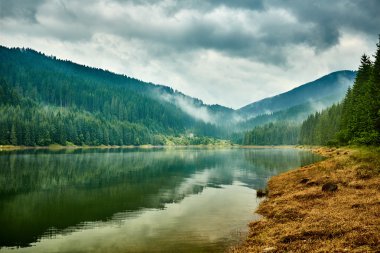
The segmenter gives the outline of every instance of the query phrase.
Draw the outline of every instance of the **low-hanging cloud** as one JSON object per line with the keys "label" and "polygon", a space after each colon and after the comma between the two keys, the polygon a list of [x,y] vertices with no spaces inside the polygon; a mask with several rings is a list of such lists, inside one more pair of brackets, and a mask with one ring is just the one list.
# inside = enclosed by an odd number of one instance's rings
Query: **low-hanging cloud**
{"label": "low-hanging cloud", "polygon": [[217,122],[216,115],[210,112],[206,106],[195,104],[193,100],[183,96],[184,95],[173,93],[175,94],[161,93],[157,95],[160,96],[158,97],[167,102],[174,104],[184,112],[195,119],[202,121],[206,123],[216,124]]}

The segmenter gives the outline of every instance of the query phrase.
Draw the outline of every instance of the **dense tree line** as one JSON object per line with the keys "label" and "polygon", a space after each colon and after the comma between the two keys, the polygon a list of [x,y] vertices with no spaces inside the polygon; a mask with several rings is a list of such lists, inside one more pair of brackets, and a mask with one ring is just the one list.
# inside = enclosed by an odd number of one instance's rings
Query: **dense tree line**
{"label": "dense tree line", "polygon": [[92,114],[79,111],[55,108],[53,107],[35,107],[27,108],[19,106],[8,106],[0,106],[0,143],[2,144],[35,146],[36,145],[42,146],[54,143],[65,145],[70,143],[78,145],[137,145],[155,142],[152,133],[145,126],[124,121],[113,120],[109,121],[99,116],[96,117]]}
{"label": "dense tree line", "polygon": [[309,116],[307,120],[303,123],[301,128],[300,143],[305,144],[323,145],[330,144],[346,144],[353,143],[371,145],[380,144],[380,35],[374,62],[366,55],[361,56],[361,61],[353,87],[348,90],[343,102],[319,113]]}
{"label": "dense tree line", "polygon": [[339,131],[341,122],[342,104],[338,104],[330,107],[320,112],[310,115],[303,123],[301,127],[300,134],[299,143],[302,144],[329,145],[337,142],[336,139],[336,133]]}
{"label": "dense tree line", "polygon": [[274,122],[276,123],[271,123],[256,127],[251,130],[244,135],[243,144],[246,145],[287,145],[285,144],[292,145],[297,144],[299,139],[300,125],[296,123],[288,122]]}
{"label": "dense tree line", "polygon": [[[177,136],[189,132],[199,135],[216,136],[220,131],[215,125],[196,120],[179,109],[173,104],[158,98],[161,93],[174,94],[171,88],[143,82],[123,75],[119,75],[99,69],[91,68],[46,56],[33,50],[16,48],[11,49],[0,46],[0,144],[27,145],[47,145],[55,143],[64,145],[71,143],[78,145],[121,145],[164,144],[164,140],[157,136]],[[198,104],[202,101],[193,100]]]}

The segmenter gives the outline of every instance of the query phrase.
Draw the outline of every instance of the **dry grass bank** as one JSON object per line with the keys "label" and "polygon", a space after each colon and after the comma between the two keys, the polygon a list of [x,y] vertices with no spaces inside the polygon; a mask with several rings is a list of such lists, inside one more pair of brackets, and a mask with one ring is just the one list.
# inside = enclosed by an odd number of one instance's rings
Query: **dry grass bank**
{"label": "dry grass bank", "polygon": [[[380,252],[380,148],[348,148],[336,149],[320,148],[313,151],[328,157],[325,161],[297,169],[274,177],[268,182],[269,192],[268,199],[262,202],[257,212],[265,217],[249,224],[250,230],[246,242],[239,246],[231,249],[231,252]],[[337,185],[338,189],[334,191],[322,191],[322,186],[329,182]]]}

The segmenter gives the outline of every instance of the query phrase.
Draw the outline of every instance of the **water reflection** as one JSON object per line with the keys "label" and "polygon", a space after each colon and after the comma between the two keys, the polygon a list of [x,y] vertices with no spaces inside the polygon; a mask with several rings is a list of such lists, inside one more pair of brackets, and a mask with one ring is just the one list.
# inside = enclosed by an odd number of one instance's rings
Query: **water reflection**
{"label": "water reflection", "polygon": [[99,251],[147,252],[158,251],[166,252],[176,249],[180,251],[219,251],[229,243],[232,231],[243,229],[248,220],[254,218],[251,213],[258,203],[252,190],[263,187],[269,177],[282,171],[315,161],[321,158],[305,151],[290,149],[185,149],[133,150],[112,150],[75,150],[54,152],[44,150],[2,153],[0,157],[0,251],[6,251],[11,247],[30,247],[17,249],[21,251],[50,252],[86,252]]}

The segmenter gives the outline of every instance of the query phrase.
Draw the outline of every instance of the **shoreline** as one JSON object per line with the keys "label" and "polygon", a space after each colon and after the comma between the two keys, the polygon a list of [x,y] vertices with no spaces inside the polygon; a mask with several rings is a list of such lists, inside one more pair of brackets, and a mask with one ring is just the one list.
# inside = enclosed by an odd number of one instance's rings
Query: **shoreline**
{"label": "shoreline", "polygon": [[0,153],[9,151],[30,150],[66,150],[89,149],[158,149],[165,148],[163,149],[178,148],[240,148],[240,145],[201,145],[203,144],[197,145],[141,145],[137,146],[131,145],[121,145],[123,146],[116,145],[112,145],[108,146],[104,145],[94,146],[76,146],[78,145],[69,146],[57,145],[53,144],[48,146],[24,146],[4,145],[0,145]]}
{"label": "shoreline", "polygon": [[0,145],[0,152],[8,151],[25,150],[62,150],[85,149],[143,149],[176,148],[227,148],[258,149],[285,148],[293,148],[310,149],[302,146],[292,145],[281,145],[277,146],[273,145],[240,145],[236,144],[228,145],[217,145],[219,144],[211,145],[202,145],[204,144],[196,145],[151,145],[149,144],[137,146],[131,145],[121,145],[123,146],[116,145],[112,145],[106,146],[108,145],[88,146],[86,145],[82,146],[74,145],[66,146],[55,144],[47,146],[25,146],[19,145],[21,146],[9,145]]}
{"label": "shoreline", "polygon": [[[323,161],[297,168],[273,177],[268,181],[269,195],[260,205],[256,213],[262,215],[261,220],[250,222],[248,236],[241,244],[231,248],[230,252],[238,253],[245,252],[380,252],[380,147],[348,147],[340,148],[314,147],[301,147],[326,157]],[[324,188],[327,183],[335,185],[337,189],[333,187],[329,189]]]}

